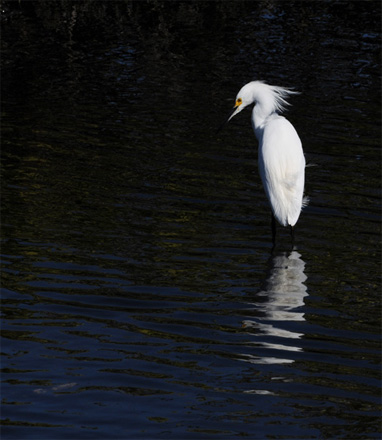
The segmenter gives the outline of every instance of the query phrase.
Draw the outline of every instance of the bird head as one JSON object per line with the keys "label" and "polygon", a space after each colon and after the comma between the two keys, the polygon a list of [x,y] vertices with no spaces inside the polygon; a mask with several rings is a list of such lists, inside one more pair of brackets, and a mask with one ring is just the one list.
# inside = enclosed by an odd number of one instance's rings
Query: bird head
{"label": "bird head", "polygon": [[247,83],[241,90],[240,90],[236,97],[235,104],[233,108],[230,112],[227,119],[224,121],[218,129],[218,132],[223,128],[225,124],[229,122],[229,121],[246,107],[254,102],[254,100],[253,93],[251,93],[251,89]]}

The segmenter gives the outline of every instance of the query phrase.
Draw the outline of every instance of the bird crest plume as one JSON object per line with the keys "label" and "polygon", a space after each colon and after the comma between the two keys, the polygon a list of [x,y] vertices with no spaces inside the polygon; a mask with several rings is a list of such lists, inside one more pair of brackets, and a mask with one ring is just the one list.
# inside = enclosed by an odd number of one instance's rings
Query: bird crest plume
{"label": "bird crest plume", "polygon": [[298,94],[300,93],[292,89],[278,86],[269,85],[262,81],[256,81],[259,85],[262,90],[263,88],[264,94],[268,94],[268,97],[272,99],[273,111],[281,112],[285,111],[287,107],[291,105],[286,99],[291,95]]}

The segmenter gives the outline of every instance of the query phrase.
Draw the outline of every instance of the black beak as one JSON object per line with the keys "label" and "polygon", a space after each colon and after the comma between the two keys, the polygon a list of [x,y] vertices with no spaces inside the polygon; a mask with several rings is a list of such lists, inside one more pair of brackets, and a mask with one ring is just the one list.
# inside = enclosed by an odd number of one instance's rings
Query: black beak
{"label": "black beak", "polygon": [[237,108],[237,106],[234,106],[229,113],[227,117],[224,121],[218,128],[216,132],[217,135],[224,127],[228,122]]}

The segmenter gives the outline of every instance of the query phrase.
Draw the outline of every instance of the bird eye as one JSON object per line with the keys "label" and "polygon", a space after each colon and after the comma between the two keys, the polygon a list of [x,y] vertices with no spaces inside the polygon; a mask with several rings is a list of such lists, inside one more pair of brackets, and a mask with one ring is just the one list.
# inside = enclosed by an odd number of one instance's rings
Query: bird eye
{"label": "bird eye", "polygon": [[241,105],[242,103],[242,99],[240,98],[239,97],[236,101],[235,105],[236,107]]}

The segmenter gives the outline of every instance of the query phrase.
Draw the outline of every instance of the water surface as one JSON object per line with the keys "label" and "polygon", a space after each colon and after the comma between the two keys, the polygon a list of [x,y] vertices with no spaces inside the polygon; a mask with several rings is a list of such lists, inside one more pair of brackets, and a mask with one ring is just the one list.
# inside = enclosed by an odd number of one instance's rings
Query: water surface
{"label": "water surface", "polygon": [[[334,438],[363,439],[380,437],[380,2],[194,2],[134,3],[102,2],[5,3],[3,10],[2,117],[2,434],[4,438],[64,439],[69,438],[109,439]],[[293,250],[287,232],[279,228],[278,246],[272,250],[269,212],[257,170],[257,147],[250,123],[250,111],[243,112],[217,135],[216,129],[232,106],[238,89],[253,78],[299,90],[287,115],[300,134],[309,166],[306,172],[306,191],[311,201],[299,220]]]}

